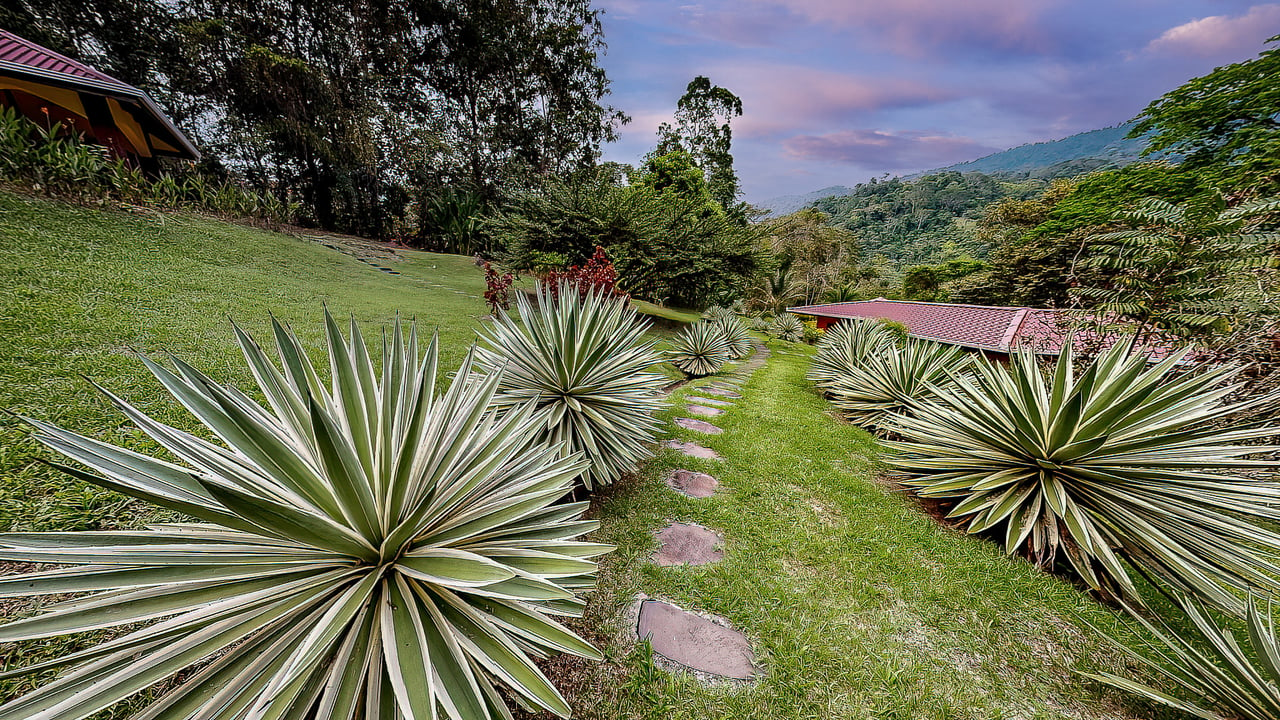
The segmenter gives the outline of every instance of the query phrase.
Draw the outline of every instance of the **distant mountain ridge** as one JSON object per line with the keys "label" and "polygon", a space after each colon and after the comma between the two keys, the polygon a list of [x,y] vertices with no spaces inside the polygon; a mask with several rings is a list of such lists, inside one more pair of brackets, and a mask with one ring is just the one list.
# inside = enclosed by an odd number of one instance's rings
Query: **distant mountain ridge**
{"label": "distant mountain ridge", "polygon": [[[1013,174],[1045,178],[1073,176],[1108,167],[1119,167],[1138,161],[1147,143],[1147,139],[1126,137],[1135,125],[1131,122],[1081,133],[1056,140],[1022,145],[982,157],[974,160],[903,176],[901,180],[910,180],[946,172],[997,174]],[[786,215],[828,197],[849,195],[856,189],[838,185],[807,193],[780,196],[754,204],[769,211],[771,216]]]}

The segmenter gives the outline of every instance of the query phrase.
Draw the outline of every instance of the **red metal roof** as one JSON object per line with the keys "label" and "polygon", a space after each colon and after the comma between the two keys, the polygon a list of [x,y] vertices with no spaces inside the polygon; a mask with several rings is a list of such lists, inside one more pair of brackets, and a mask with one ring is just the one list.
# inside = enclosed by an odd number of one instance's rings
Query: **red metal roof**
{"label": "red metal roof", "polygon": [[[838,318],[882,319],[903,323],[911,336],[967,347],[1006,353],[1018,347],[1029,347],[1042,354],[1059,355],[1071,331],[1071,311],[1022,307],[969,305],[912,301],[900,301],[878,298],[874,300],[794,307],[788,311],[796,314]],[[1171,341],[1153,343],[1147,350],[1154,357],[1165,357],[1173,345]],[[1077,331],[1074,335],[1074,347],[1080,348],[1091,342],[1090,333]],[[1122,337],[1122,333],[1112,330],[1104,334],[1104,344],[1109,345]]]}
{"label": "red metal roof", "polygon": [[38,45],[4,30],[0,29],[0,61],[10,62],[47,72],[60,74],[107,85],[113,85],[131,94],[140,94],[137,89],[84,64]]}

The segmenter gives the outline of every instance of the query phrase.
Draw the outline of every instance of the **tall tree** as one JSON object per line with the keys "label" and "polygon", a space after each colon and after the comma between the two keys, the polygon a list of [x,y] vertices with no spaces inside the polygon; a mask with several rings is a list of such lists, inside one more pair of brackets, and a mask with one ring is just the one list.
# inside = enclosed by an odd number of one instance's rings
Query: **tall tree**
{"label": "tall tree", "polygon": [[731,120],[743,114],[742,100],[726,88],[714,85],[706,76],[697,76],[687,85],[685,94],[679,99],[675,116],[676,126],[664,122],[659,128],[659,142],[654,154],[661,155],[682,149],[688,152],[703,171],[712,197],[726,210],[734,209],[741,192],[737,175],[733,165]]}
{"label": "tall tree", "polygon": [[[1151,103],[1137,118],[1131,138],[1150,133],[1150,141],[1144,153],[1171,152],[1185,155],[1184,163],[1211,176],[1210,184],[1229,190],[1250,191],[1266,195],[1280,193],[1280,47],[1271,47],[1252,60],[1219,67],[1209,74],[1192,80]],[[1280,42],[1278,35],[1269,39],[1268,43]]]}

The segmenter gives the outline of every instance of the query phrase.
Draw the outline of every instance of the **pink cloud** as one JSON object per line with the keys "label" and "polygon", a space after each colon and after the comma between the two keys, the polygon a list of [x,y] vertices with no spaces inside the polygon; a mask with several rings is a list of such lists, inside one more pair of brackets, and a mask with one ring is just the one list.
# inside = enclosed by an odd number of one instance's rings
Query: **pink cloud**
{"label": "pink cloud", "polygon": [[1056,4],[1056,0],[754,0],[759,4],[784,7],[792,13],[813,23],[864,31],[867,37],[896,53],[909,56],[935,55],[943,47],[960,45],[1007,51],[1043,52],[1053,44],[1051,36],[1042,26],[1041,17],[1045,10]]}
{"label": "pink cloud", "polygon": [[970,138],[951,135],[947,133],[919,131],[887,131],[864,129],[833,132],[821,135],[800,135],[786,140],[783,145],[788,155],[797,158],[838,163],[875,171],[888,170],[910,171],[946,165],[976,158],[999,150],[980,143]]}
{"label": "pink cloud", "polygon": [[735,133],[744,137],[761,137],[813,127],[829,127],[833,124],[847,124],[866,114],[888,109],[912,107],[947,101],[954,97],[954,93],[922,82],[885,76],[850,75],[797,66],[737,63],[713,68],[707,73],[712,81],[738,93],[744,102],[744,116],[734,122]]}
{"label": "pink cloud", "polygon": [[1154,53],[1178,55],[1193,55],[1203,57],[1232,56],[1239,55],[1242,48],[1258,47],[1268,38],[1280,33],[1280,4],[1253,5],[1245,14],[1238,16],[1215,15],[1197,19],[1169,29],[1147,45],[1147,50]]}

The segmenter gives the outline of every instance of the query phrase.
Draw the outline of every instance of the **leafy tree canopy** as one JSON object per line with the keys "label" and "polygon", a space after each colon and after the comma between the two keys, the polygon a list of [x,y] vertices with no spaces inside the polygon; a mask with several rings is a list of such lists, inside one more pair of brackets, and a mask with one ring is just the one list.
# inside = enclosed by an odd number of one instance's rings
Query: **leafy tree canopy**
{"label": "leafy tree canopy", "polygon": [[[1219,67],[1209,74],[1192,80],[1151,103],[1138,117],[1131,137],[1150,132],[1150,143],[1144,153],[1170,151],[1183,154],[1189,167],[1203,170],[1213,185],[1232,191],[1255,191],[1262,194],[1273,194],[1280,189],[1280,47],[1272,46],[1252,60]],[[1269,39],[1268,43],[1280,42],[1278,35]]]}

